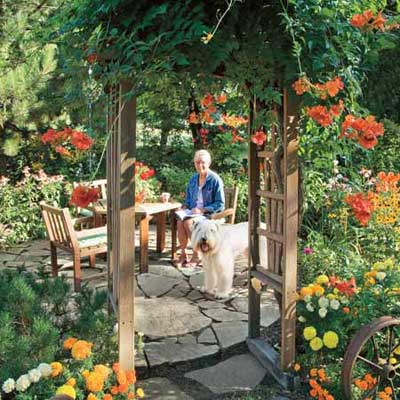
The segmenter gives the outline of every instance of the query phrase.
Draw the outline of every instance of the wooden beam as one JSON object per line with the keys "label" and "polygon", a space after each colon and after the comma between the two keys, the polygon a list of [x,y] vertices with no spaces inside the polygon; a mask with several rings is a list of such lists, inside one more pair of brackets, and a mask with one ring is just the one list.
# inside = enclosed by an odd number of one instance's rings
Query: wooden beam
{"label": "wooden beam", "polygon": [[128,82],[122,82],[120,86],[119,107],[120,117],[118,123],[118,130],[119,136],[117,152],[119,153],[119,165],[117,165],[115,179],[119,184],[116,189],[118,210],[114,214],[119,214],[118,222],[116,226],[118,239],[118,247],[114,248],[118,253],[118,299],[119,343],[119,360],[122,370],[134,370],[134,282],[135,260],[135,210],[134,206],[135,192],[134,178],[136,143],[136,99],[129,93],[133,86]]}
{"label": "wooden beam", "polygon": [[297,153],[298,149],[297,130],[297,103],[289,95],[286,89],[284,89],[283,103],[284,119],[284,164],[285,168],[284,175],[284,192],[285,196],[283,222],[284,249],[283,270],[283,287],[281,325],[282,344],[281,349],[281,368],[287,369],[293,366],[295,359],[296,310],[297,265],[297,243],[298,221],[298,168]]}
{"label": "wooden beam", "polygon": [[[259,238],[257,230],[260,220],[260,199],[257,195],[257,189],[259,188],[260,176],[259,161],[257,157],[257,147],[254,143],[250,142],[249,147],[249,154],[248,161],[249,165],[248,202],[249,228],[249,236],[248,277],[249,275],[248,284],[248,332],[250,338],[255,338],[260,336],[260,295],[254,288],[251,283],[252,272],[256,270],[257,265],[260,263],[259,252]],[[249,136],[251,135],[253,127],[254,116],[256,104],[250,103],[249,128]]]}

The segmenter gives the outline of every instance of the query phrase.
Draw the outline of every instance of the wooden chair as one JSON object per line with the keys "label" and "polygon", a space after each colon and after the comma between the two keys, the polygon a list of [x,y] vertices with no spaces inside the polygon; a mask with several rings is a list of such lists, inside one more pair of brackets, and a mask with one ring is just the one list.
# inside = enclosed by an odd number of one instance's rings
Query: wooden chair
{"label": "wooden chair", "polygon": [[225,203],[226,209],[221,212],[213,214],[210,219],[214,220],[225,219],[227,223],[234,224],[235,220],[236,211],[238,198],[239,188],[236,186],[232,188],[224,188],[225,199]]}
{"label": "wooden chair", "polygon": [[50,240],[51,258],[52,270],[53,276],[57,276],[58,272],[57,257],[57,247],[73,254],[74,286],[75,291],[80,291],[81,285],[81,258],[88,256],[90,267],[95,267],[95,260],[96,254],[107,253],[107,231],[105,226],[100,228],[86,229],[79,231],[75,230],[74,225],[77,223],[85,223],[89,217],[85,218],[79,218],[74,221],[71,216],[67,208],[62,209],[48,205],[41,201],[40,205],[48,236]]}

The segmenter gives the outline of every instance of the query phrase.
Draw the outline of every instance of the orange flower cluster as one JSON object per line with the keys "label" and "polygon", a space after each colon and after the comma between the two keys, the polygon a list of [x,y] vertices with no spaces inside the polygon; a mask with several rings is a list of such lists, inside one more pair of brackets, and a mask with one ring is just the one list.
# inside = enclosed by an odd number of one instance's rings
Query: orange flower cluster
{"label": "orange flower cluster", "polygon": [[391,387],[385,387],[384,390],[377,393],[378,399],[383,400],[392,400],[392,397],[393,391]]}
{"label": "orange flower cluster", "polygon": [[357,118],[350,114],[345,117],[339,138],[347,137],[347,138],[356,140],[363,148],[370,149],[375,147],[378,142],[377,137],[384,135],[384,128],[382,123],[376,122],[375,117],[371,115],[365,118]]}
{"label": "orange flower cluster", "polygon": [[81,360],[85,359],[91,355],[91,349],[93,345],[92,343],[82,340],[77,340],[72,346],[71,350],[71,354],[73,358],[77,360]]}
{"label": "orange flower cluster", "polygon": [[301,95],[307,92],[313,92],[321,99],[325,100],[329,97],[334,97],[344,88],[344,84],[340,77],[336,77],[322,84],[321,83],[313,84],[311,82],[306,76],[302,76],[295,82],[294,82],[292,86],[295,91],[297,95]]}
{"label": "orange flower cluster", "polygon": [[314,368],[310,370],[310,377],[309,384],[311,388],[310,392],[310,396],[319,400],[334,400],[334,397],[330,394],[328,390],[322,387],[322,383],[328,381],[325,370],[322,368],[318,369]]}
{"label": "orange flower cluster", "polygon": [[194,111],[189,114],[188,120],[190,124],[199,124],[202,122],[209,124],[212,124],[214,121],[213,117],[210,115],[217,112],[216,104],[223,104],[227,102],[227,97],[225,93],[222,93],[216,97],[209,93],[207,93],[200,101],[200,105],[204,110],[198,114]]}
{"label": "orange flower cluster", "polygon": [[232,129],[232,133],[231,131],[232,137],[232,144],[239,142],[241,142],[245,141],[245,139],[239,135],[238,136],[237,131],[236,129]]}
{"label": "orange flower cluster", "polygon": [[73,337],[69,337],[71,338],[66,339],[63,344],[63,348],[67,350],[71,350],[73,345],[79,340]]}
{"label": "orange flower cluster", "polygon": [[354,383],[358,388],[364,392],[368,390],[371,390],[376,385],[377,381],[376,377],[375,379],[371,374],[365,374],[363,379],[356,379],[354,382]]}
{"label": "orange flower cluster", "polygon": [[371,218],[374,209],[374,205],[372,200],[374,195],[370,191],[366,195],[363,193],[350,194],[346,195],[344,201],[351,207],[355,217],[360,223],[361,225],[366,226]]}
{"label": "orange flower cluster", "polygon": [[376,191],[377,193],[384,192],[394,192],[398,193],[400,190],[399,184],[400,180],[400,173],[396,174],[392,172],[387,173],[383,172],[379,172],[377,176],[377,180],[375,184]]}
{"label": "orange flower cluster", "polygon": [[[359,28],[366,31],[377,29],[383,31],[387,28],[386,24],[386,20],[383,16],[381,11],[375,16],[372,10],[367,10],[360,14],[355,14],[350,20],[350,24],[355,27]],[[390,25],[389,29],[393,29]]]}
{"label": "orange flower cluster", "polygon": [[55,150],[57,152],[65,156],[72,156],[71,150],[84,151],[90,149],[93,144],[93,140],[89,136],[84,133],[79,131],[75,131],[68,127],[60,131],[56,131],[53,129],[49,129],[41,136],[41,140],[43,144],[50,144]]}
{"label": "orange flower cluster", "polygon": [[225,114],[222,117],[222,119],[226,125],[227,125],[233,128],[236,128],[247,123],[249,119],[238,116],[229,116]]}
{"label": "orange flower cluster", "polygon": [[74,205],[78,207],[87,207],[91,203],[95,202],[99,199],[100,195],[100,188],[94,188],[82,185],[79,185],[73,189],[73,190],[69,204]]}
{"label": "orange flower cluster", "polygon": [[128,393],[128,398],[135,398],[133,397],[129,397],[129,393],[130,385],[136,384],[136,375],[135,371],[131,370],[127,371],[122,371],[118,363],[114,363],[112,368],[116,376],[117,384],[111,387],[111,394],[115,395],[119,393],[123,394]]}
{"label": "orange flower cluster", "polygon": [[340,117],[344,107],[343,105],[343,101],[339,99],[339,103],[332,105],[328,110],[328,107],[319,105],[320,106],[306,107],[307,115],[311,118],[318,124],[325,127],[332,124],[334,118]]}

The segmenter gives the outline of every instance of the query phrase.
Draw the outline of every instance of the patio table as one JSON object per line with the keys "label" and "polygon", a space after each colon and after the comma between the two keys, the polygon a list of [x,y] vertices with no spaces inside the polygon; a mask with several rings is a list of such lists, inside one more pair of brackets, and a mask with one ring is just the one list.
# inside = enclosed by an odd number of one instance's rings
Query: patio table
{"label": "patio table", "polygon": [[[175,211],[181,207],[181,203],[160,202],[158,203],[139,203],[135,205],[135,214],[136,218],[139,222],[140,244],[140,272],[148,272],[148,242],[149,222],[153,217],[157,219],[157,233],[156,248],[158,253],[162,253],[165,248],[166,218],[168,212],[170,212],[171,224],[171,238],[172,242],[171,259],[175,259],[176,249],[176,232],[175,213],[169,211]],[[93,211],[95,222],[95,226],[101,226],[104,219],[107,213],[107,202],[105,199],[101,199],[89,208]]]}

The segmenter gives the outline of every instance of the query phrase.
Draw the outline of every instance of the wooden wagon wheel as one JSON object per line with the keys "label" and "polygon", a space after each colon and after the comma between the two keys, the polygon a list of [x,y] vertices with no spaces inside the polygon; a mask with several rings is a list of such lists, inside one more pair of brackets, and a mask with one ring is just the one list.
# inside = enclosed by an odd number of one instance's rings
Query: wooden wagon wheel
{"label": "wooden wagon wheel", "polygon": [[400,400],[400,320],[389,316],[384,316],[375,320],[358,331],[352,340],[348,347],[343,360],[342,369],[342,388],[346,399],[351,400],[374,400],[382,397],[378,396],[383,392],[387,395],[386,399]]}

